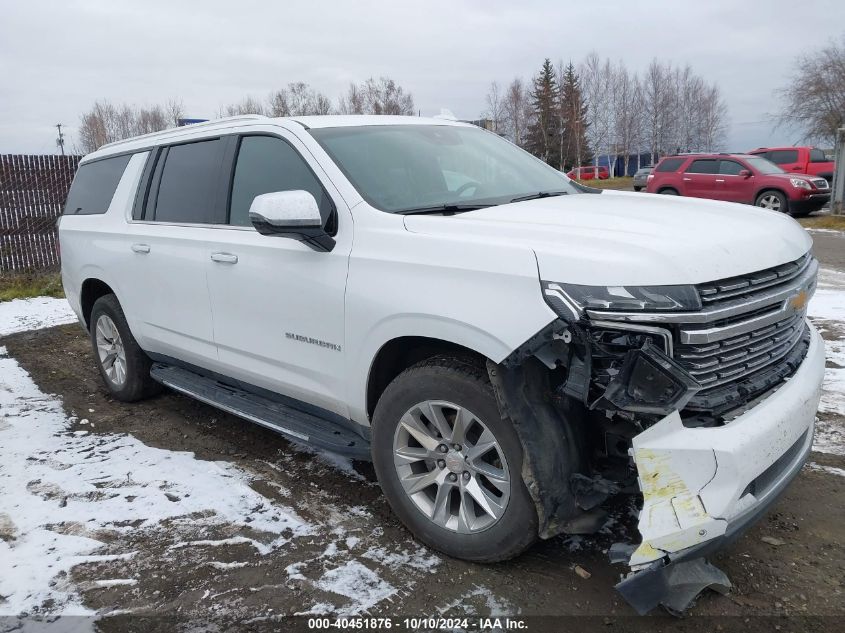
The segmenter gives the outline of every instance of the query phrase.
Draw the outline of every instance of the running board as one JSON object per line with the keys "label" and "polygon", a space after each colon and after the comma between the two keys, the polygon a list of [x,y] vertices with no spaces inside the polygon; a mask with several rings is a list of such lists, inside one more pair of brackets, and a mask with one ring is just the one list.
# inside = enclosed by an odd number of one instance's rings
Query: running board
{"label": "running board", "polygon": [[295,442],[302,443],[356,459],[370,460],[370,445],[364,438],[332,421],[299,410],[285,404],[218,381],[183,368],[159,363],[154,363],[150,372],[152,378],[165,386],[222,410],[278,432]]}

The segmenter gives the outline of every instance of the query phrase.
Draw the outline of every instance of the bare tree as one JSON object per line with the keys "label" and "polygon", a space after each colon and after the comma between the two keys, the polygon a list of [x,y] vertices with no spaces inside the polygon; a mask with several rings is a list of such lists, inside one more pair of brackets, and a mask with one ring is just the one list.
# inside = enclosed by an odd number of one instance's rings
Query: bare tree
{"label": "bare tree", "polygon": [[818,51],[799,57],[796,62],[794,72],[787,87],[779,91],[783,103],[778,118],[780,124],[802,129],[804,140],[822,142],[831,146],[835,144],[837,130],[845,124],[845,36],[840,43],[831,42]]}
{"label": "bare tree", "polygon": [[727,131],[728,120],[727,107],[722,97],[718,86],[713,85],[705,88],[700,105],[700,122],[701,128],[700,149],[710,152],[721,148],[724,142]]}
{"label": "bare tree", "polygon": [[237,103],[222,106],[218,111],[218,117],[252,114],[265,115],[265,105],[259,100],[252,96],[247,96],[241,101]]}
{"label": "bare tree", "polygon": [[503,101],[503,112],[508,136],[516,145],[524,146],[526,131],[530,121],[531,113],[530,98],[521,79],[515,78],[507,88]]}
{"label": "bare tree", "polygon": [[503,120],[505,113],[505,109],[503,99],[497,82],[493,81],[490,85],[486,98],[487,109],[484,115],[492,121],[492,131],[498,133],[504,132],[503,127]]}
{"label": "bare tree", "polygon": [[356,114],[360,115],[365,113],[365,96],[362,90],[354,83],[350,83],[347,94],[340,97],[338,103],[338,112],[342,114]]}
{"label": "bare tree", "polygon": [[585,99],[590,115],[590,124],[587,131],[588,139],[594,152],[595,165],[598,165],[600,154],[609,155],[609,145],[612,139],[613,108],[612,103],[613,78],[614,74],[609,59],[602,63],[597,54],[593,52],[587,56],[582,65],[580,72]]}
{"label": "bare tree", "polygon": [[164,106],[158,105],[140,108],[126,104],[117,106],[107,101],[96,101],[91,109],[80,117],[80,124],[78,132],[78,151],[85,153],[89,153],[108,143],[177,126],[183,112],[181,101],[171,99]]}
{"label": "bare tree", "polygon": [[377,80],[371,78],[366,81],[362,87],[365,98],[365,111],[370,114],[389,115],[411,115],[415,113],[412,95],[406,91],[391,78],[382,77]]}

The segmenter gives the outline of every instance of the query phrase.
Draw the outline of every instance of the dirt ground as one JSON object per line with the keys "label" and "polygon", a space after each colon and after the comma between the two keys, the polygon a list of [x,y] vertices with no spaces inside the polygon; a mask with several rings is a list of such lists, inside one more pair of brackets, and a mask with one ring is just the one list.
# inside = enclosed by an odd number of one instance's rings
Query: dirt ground
{"label": "dirt ground", "polygon": [[[625,568],[608,564],[606,550],[621,535],[635,533],[632,513],[623,506],[605,533],[589,539],[555,538],[539,544],[516,560],[487,567],[450,559],[419,546],[391,514],[368,464],[356,463],[353,471],[296,447],[274,433],[187,398],[169,392],[148,401],[127,405],[109,399],[95,369],[88,340],[77,324],[10,336],[0,341],[45,393],[59,394],[67,413],[89,421],[83,428],[94,434],[130,434],[148,446],[194,453],[197,459],[234,463],[251,475],[250,486],[272,503],[284,505],[320,529],[309,535],[292,537],[287,547],[258,552],[244,528],[210,528],[198,520],[193,545],[181,548],[166,523],[157,530],[100,534],[108,552],[136,551],[132,560],[77,565],[62,581],[75,586],[87,608],[117,612],[97,623],[102,630],[170,628],[176,622],[207,623],[195,630],[230,630],[225,623],[271,623],[278,617],[308,610],[316,605],[343,606],[345,597],[321,590],[313,580],[325,572],[328,562],[361,561],[397,591],[368,610],[369,616],[430,616],[491,613],[530,616],[527,630],[785,630],[844,630],[845,604],[845,477],[806,467],[771,512],[736,543],[712,561],[726,572],[735,587],[727,597],[706,592],[682,621],[660,613],[638,619],[612,588]],[[816,252],[825,267],[845,270],[845,236],[832,233],[814,233]],[[107,563],[111,576],[138,579],[132,586],[103,586],[95,582]],[[845,469],[845,457],[815,452],[810,460],[821,466]],[[139,625],[119,614],[172,616],[176,621],[156,620]],[[582,616],[571,620],[543,619],[534,616]],[[576,564],[591,574],[585,579],[574,571]],[[781,545],[765,543],[762,537],[774,537]],[[185,525],[180,526],[178,539],[185,541]]]}

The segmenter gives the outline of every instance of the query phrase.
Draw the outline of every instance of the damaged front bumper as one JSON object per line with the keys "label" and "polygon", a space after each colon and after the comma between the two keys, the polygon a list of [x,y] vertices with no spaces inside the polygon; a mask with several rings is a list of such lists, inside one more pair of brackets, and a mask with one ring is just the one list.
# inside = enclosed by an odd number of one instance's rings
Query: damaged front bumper
{"label": "damaged front bumper", "polygon": [[802,468],[812,447],[814,420],[820,396],[825,363],[823,340],[810,324],[810,345],[803,363],[785,383],[743,414],[718,427],[692,428],[685,426],[677,410],[666,416],[632,439],[632,451],[644,503],[639,518],[639,529],[643,540],[630,557],[629,564],[633,572],[616,587],[638,612],[644,613],[661,604],[679,612],[706,586],[718,588],[728,581],[721,572],[703,563],[691,564],[736,539],[765,512]]}

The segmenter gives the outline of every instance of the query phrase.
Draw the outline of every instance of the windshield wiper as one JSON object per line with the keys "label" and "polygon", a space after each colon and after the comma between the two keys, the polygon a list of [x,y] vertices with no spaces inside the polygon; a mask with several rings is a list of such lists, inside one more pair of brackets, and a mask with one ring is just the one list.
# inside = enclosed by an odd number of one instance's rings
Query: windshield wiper
{"label": "windshield wiper", "polygon": [[513,203],[527,200],[538,199],[557,196],[568,195],[569,191],[542,191],[534,193],[525,195],[514,198],[509,202]]}
{"label": "windshield wiper", "polygon": [[448,203],[444,204],[399,210],[394,213],[404,215],[442,214],[447,215],[486,208],[492,205],[487,204],[465,204]]}

